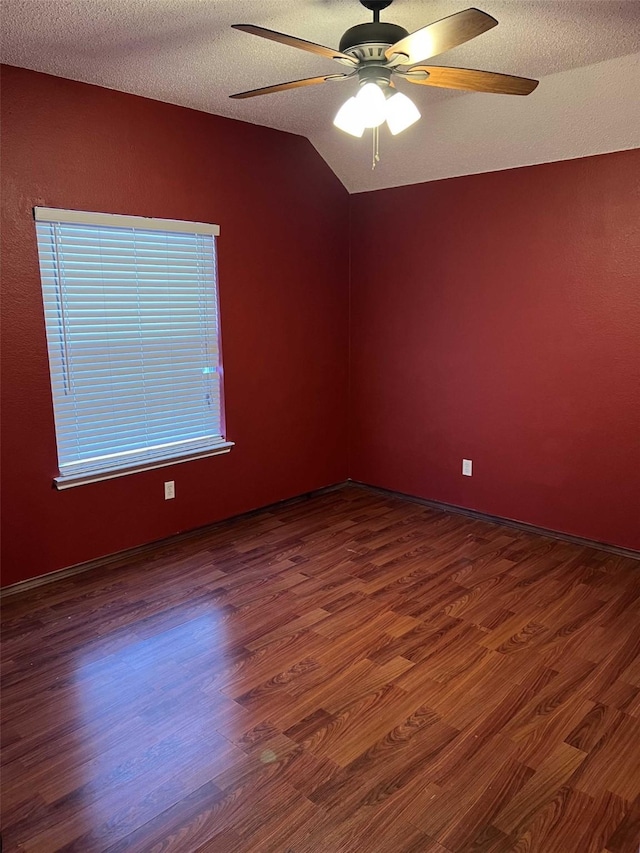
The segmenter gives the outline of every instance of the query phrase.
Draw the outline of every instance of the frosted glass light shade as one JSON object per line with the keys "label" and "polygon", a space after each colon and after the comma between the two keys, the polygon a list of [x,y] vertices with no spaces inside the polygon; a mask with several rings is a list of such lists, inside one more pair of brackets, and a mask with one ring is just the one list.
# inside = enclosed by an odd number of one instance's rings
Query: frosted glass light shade
{"label": "frosted glass light shade", "polygon": [[345,102],[336,115],[333,122],[335,126],[347,133],[356,137],[362,137],[364,132],[365,126],[362,120],[361,110],[356,101],[356,97],[351,97]]}
{"label": "frosted glass light shade", "polygon": [[362,137],[365,129],[379,127],[386,119],[391,134],[396,135],[416,122],[420,117],[420,112],[409,98],[400,92],[396,92],[387,97],[392,90],[385,91],[375,83],[366,83],[360,89],[357,95],[348,99],[339,110],[334,120],[334,125],[347,133],[356,137]]}
{"label": "frosted glass light shade", "polygon": [[361,111],[362,119],[365,128],[375,128],[382,124],[385,120],[387,113],[387,102],[381,87],[372,82],[362,85],[355,99],[358,106]]}
{"label": "frosted glass light shade", "polygon": [[418,109],[408,97],[398,91],[385,101],[386,113],[386,119],[390,131],[394,136],[406,129],[417,121],[421,117]]}

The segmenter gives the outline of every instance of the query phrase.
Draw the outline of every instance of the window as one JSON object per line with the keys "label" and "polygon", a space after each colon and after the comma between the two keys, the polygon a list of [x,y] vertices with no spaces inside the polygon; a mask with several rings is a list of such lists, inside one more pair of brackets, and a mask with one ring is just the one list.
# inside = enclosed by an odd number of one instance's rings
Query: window
{"label": "window", "polygon": [[44,303],[59,463],[58,489],[161,465],[229,451],[233,444],[224,438],[224,425],[215,242],[219,229],[215,225],[40,208],[34,208]]}

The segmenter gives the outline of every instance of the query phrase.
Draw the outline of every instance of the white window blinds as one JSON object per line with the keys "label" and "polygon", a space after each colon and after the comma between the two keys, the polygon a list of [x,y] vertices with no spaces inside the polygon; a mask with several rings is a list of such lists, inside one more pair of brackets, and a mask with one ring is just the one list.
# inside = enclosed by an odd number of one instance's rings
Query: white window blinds
{"label": "white window blinds", "polygon": [[57,438],[60,476],[56,481],[60,487],[177,460],[228,450],[232,443],[224,441],[215,244],[216,226],[192,223],[35,208],[35,213]]}

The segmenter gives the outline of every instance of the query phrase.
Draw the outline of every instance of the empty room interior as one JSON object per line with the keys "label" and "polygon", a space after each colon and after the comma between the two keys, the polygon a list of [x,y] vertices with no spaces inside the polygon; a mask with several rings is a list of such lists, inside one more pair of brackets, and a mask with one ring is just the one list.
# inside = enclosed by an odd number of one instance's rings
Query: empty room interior
{"label": "empty room interior", "polygon": [[478,8],[442,0],[2,0],[2,742],[0,848],[5,853],[636,853],[640,847],[640,5],[636,0],[484,0]]}

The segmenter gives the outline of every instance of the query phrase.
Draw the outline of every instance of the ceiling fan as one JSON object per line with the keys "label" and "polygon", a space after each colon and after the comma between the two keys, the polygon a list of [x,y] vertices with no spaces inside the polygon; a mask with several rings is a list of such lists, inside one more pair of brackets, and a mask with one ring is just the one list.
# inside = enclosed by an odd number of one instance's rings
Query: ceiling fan
{"label": "ceiling fan", "polygon": [[395,89],[394,76],[416,84],[468,91],[528,96],[536,87],[539,81],[495,72],[420,64],[427,60],[474,38],[499,24],[495,18],[475,8],[466,9],[430,24],[410,34],[400,25],[380,21],[380,12],[391,5],[392,0],[360,0],[361,4],[373,13],[373,21],[353,26],[344,33],[337,50],[251,24],[234,24],[235,29],[335,60],[348,67],[347,73],[330,74],[297,80],[235,94],[230,98],[243,99],[321,83],[358,77],[360,87],[357,95],[347,100],[334,119],[334,124],[344,131],[360,138],[366,128],[377,128],[386,120],[391,133],[395,135],[411,125],[420,118],[420,113],[410,99]]}

